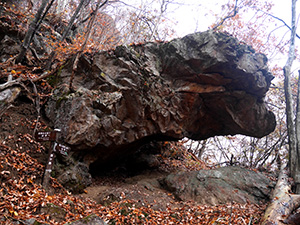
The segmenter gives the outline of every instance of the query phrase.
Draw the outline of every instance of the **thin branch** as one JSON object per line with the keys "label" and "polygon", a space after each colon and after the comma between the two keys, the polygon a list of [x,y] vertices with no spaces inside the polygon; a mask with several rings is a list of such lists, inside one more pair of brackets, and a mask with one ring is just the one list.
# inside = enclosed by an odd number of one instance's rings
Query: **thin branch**
{"label": "thin branch", "polygon": [[224,18],[222,18],[220,22],[213,27],[212,30],[216,30],[218,27],[222,26],[225,21],[230,18],[232,18],[236,16],[238,12],[238,5],[237,7],[238,0],[236,0],[234,9],[232,11],[229,15]]}
{"label": "thin branch", "polygon": [[69,85],[69,89],[72,90],[73,88],[73,81],[75,74],[77,71],[77,67],[79,59],[79,58],[83,52],[91,35],[92,27],[95,21],[97,14],[98,10],[104,6],[106,3],[107,5],[108,0],[106,0],[102,3],[101,4],[101,0],[98,0],[93,16],[91,18],[87,27],[87,31],[85,35],[85,40],[81,47],[82,48],[78,51],[74,60],[72,72],[70,79]]}
{"label": "thin branch", "polygon": [[15,80],[10,80],[3,84],[0,84],[0,91],[4,90],[5,89],[14,85],[20,85],[21,78],[20,80],[20,78]]}
{"label": "thin branch", "polygon": [[282,26],[277,27],[270,32],[269,33],[267,39],[267,40],[264,45],[266,45],[269,41],[271,34],[277,30],[283,27],[284,27],[284,25],[280,25]]}
{"label": "thin branch", "polygon": [[289,43],[287,42],[282,46],[280,48],[280,45],[284,40],[285,37],[288,32],[288,30],[282,37],[280,41],[279,40],[277,45],[275,45],[275,47],[272,53],[269,57],[270,58],[275,57],[278,53],[278,51],[276,51],[276,48],[278,48],[280,53],[281,50],[282,52],[283,47],[287,45]]}
{"label": "thin branch", "polygon": [[[286,26],[291,32],[292,30],[292,28],[282,19],[269,13],[259,9],[255,8],[256,10],[262,12],[267,15],[283,23],[285,27]],[[300,37],[296,32],[296,36],[299,40],[300,38]]]}
{"label": "thin branch", "polygon": [[[72,16],[69,22],[67,27],[64,31],[59,41],[59,42],[63,42],[69,33],[70,30],[73,25],[75,20],[83,5],[85,1],[86,0],[81,0]],[[50,70],[51,68],[52,62],[56,55],[56,50],[53,50],[50,55],[48,59],[48,61],[45,68],[47,69],[45,70]]]}
{"label": "thin branch", "polygon": [[38,115],[37,116],[35,127],[33,133],[33,135],[34,137],[37,131],[38,125],[40,118],[40,97],[37,90],[35,83],[28,77],[29,80],[33,86],[33,90],[36,97],[35,100],[35,102],[34,102],[37,112]]}

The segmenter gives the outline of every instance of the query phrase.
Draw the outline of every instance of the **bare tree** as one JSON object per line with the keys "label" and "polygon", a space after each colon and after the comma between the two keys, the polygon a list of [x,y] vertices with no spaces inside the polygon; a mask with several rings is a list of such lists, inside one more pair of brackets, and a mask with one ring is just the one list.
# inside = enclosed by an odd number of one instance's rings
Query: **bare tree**
{"label": "bare tree", "polygon": [[[52,0],[51,2],[47,8],[47,10],[46,7],[50,0],[43,0],[41,5],[38,10],[33,21],[30,23],[29,28],[26,34],[21,47],[21,51],[17,57],[16,59],[16,63],[20,63],[23,59],[26,53],[26,52],[29,47],[33,37],[35,34],[42,20],[43,16],[44,15],[46,14],[50,7],[53,2]],[[44,12],[45,10],[46,9],[46,12]]]}
{"label": "bare tree", "polygon": [[[293,62],[295,58],[296,19],[296,0],[292,0],[292,12],[291,33],[289,47],[288,59],[283,69],[285,79],[284,80],[284,86],[286,102],[286,112],[289,147],[289,165],[290,173],[295,183],[294,192],[298,195],[290,195],[290,185],[289,183],[285,165],[282,169],[272,197],[274,200],[267,208],[262,224],[264,225],[271,224],[281,224],[282,218],[288,216],[296,209],[300,206],[300,178],[299,174],[300,170],[299,156],[300,138],[300,108],[299,110],[300,102],[300,82],[298,82],[298,90],[296,115],[295,116],[294,111],[291,84],[291,70]],[[288,224],[295,224],[297,223],[292,223],[288,222]],[[299,73],[299,79],[300,77],[300,71]]]}
{"label": "bare tree", "polygon": [[130,1],[119,1],[119,4],[114,4],[114,7],[111,8],[116,16],[115,20],[118,25],[119,30],[123,36],[122,44],[128,44],[134,42],[144,42],[156,40],[166,40],[174,31],[170,25],[173,22],[167,16],[171,11],[172,7],[173,9],[175,5],[181,6],[187,3],[180,3],[180,1],[170,0],[149,0],[145,1],[140,1],[141,5],[137,8],[134,4],[128,3]]}
{"label": "bare tree", "polygon": [[72,75],[71,76],[69,85],[69,89],[72,90],[73,86],[73,80],[77,69],[78,61],[85,48],[88,41],[90,37],[92,29],[93,24],[94,25],[98,10],[104,6],[108,1],[109,0],[105,0],[101,5],[101,0],[98,0],[96,7],[96,8],[93,13],[93,15],[91,18],[87,27],[87,31],[85,35],[85,40],[81,47],[79,52],[76,53],[76,56],[73,65]]}
{"label": "bare tree", "polygon": [[[293,100],[291,86],[291,78],[290,80],[292,64],[295,58],[295,48],[296,26],[296,0],[292,0],[292,17],[291,30],[290,45],[289,50],[288,59],[283,69],[284,75],[284,85],[286,104],[286,116],[288,133],[289,149],[289,166],[291,175],[295,182],[295,192],[300,194],[300,176],[299,172],[300,172],[299,166],[300,166],[299,160],[300,138],[300,109],[298,104],[297,107],[296,120],[296,124],[294,121],[295,117],[294,113]],[[299,92],[298,94],[298,103],[299,105]]]}
{"label": "bare tree", "polygon": [[[89,1],[87,0],[81,0],[75,11],[72,16],[69,22],[67,27],[64,31],[64,32],[61,37],[59,41],[61,42],[65,40],[65,39],[69,33],[71,28],[74,23],[74,22],[82,7],[85,2],[85,1]],[[56,54],[56,52],[57,51],[53,50],[50,55],[46,66],[46,70],[50,70],[52,62]]]}

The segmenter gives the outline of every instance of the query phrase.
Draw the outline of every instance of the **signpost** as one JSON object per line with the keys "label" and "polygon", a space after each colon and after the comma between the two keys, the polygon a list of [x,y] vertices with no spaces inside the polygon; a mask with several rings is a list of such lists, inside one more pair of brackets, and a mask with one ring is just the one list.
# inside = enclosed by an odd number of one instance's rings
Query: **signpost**
{"label": "signpost", "polygon": [[54,144],[55,152],[59,153],[60,155],[67,156],[71,149],[71,148],[61,144],[55,142]]}
{"label": "signpost", "polygon": [[35,137],[37,141],[42,142],[49,141],[51,142],[51,146],[49,151],[49,155],[47,165],[46,165],[43,177],[42,185],[47,191],[49,184],[49,182],[51,175],[53,164],[55,157],[55,153],[65,156],[67,156],[71,149],[71,148],[61,144],[57,143],[60,130],[58,129],[54,129],[56,130],[48,132],[42,131],[40,131],[36,133]]}
{"label": "signpost", "polygon": [[35,136],[36,140],[40,142],[47,141],[56,141],[57,132],[58,132],[56,129],[55,131],[45,132],[41,131],[37,132]]}

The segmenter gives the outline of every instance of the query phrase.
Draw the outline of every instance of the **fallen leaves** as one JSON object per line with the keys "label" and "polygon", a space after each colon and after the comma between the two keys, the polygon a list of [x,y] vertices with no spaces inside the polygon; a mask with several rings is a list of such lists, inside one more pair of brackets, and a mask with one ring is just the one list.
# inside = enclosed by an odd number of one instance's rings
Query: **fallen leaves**
{"label": "fallen leaves", "polygon": [[197,205],[194,203],[184,203],[182,207],[178,208],[174,207],[170,207],[165,211],[157,211],[148,206],[136,208],[134,201],[126,200],[120,201],[122,202],[113,203],[103,211],[100,215],[109,224],[231,224],[249,224],[251,219],[252,224],[258,224],[259,220],[259,215],[263,214],[264,207],[252,204],[248,204],[240,205],[242,204],[231,203],[224,205],[213,206],[201,205]]}
{"label": "fallen leaves", "polygon": [[[0,180],[0,214],[4,215],[7,222],[13,219],[23,221],[30,218],[34,218],[39,222],[55,224],[61,224],[83,218],[93,213],[98,215],[109,224],[231,224],[250,224],[258,224],[260,217],[264,211],[265,205],[244,204],[230,203],[223,205],[212,206],[204,205],[198,205],[193,202],[180,203],[180,207],[176,204],[170,204],[168,208],[164,210],[154,210],[151,204],[145,202],[142,206],[138,206],[137,202],[126,198],[124,193],[122,197],[122,201],[114,202],[107,206],[100,205],[93,201],[75,196],[64,190],[56,180],[52,178],[52,185],[58,194],[49,195],[45,191],[37,182],[41,176],[44,166],[40,164],[27,153],[18,151],[10,148],[0,143],[0,163],[1,167]],[[50,204],[54,205],[62,209],[65,213],[63,221],[58,222],[55,218],[49,214],[44,213],[41,209]]]}

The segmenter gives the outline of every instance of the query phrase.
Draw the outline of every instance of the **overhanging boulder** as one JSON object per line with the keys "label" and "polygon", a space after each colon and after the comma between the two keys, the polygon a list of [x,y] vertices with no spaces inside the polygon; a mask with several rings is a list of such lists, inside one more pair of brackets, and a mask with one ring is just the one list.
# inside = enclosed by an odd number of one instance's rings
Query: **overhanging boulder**
{"label": "overhanging boulder", "polygon": [[48,103],[46,109],[46,114],[55,128],[61,128],[63,141],[71,146],[73,150],[79,150],[84,157],[85,162],[90,163],[96,160],[104,162],[117,156],[122,156],[134,151],[145,142],[153,140],[176,140],[186,137],[196,140],[200,140],[217,135],[226,135],[243,134],[256,137],[262,137],[273,131],[275,127],[275,115],[266,108],[264,97],[269,88],[273,75],[268,71],[266,55],[255,52],[251,47],[241,44],[234,38],[225,34],[209,31],[201,33],[196,33],[165,43],[148,43],[140,45],[120,46],[114,50],[92,54],[86,54],[80,58],[77,72],[74,79],[74,86],[75,92],[70,92],[68,85],[72,71],[72,63],[70,62],[60,69],[56,76],[58,81],[57,88]]}

